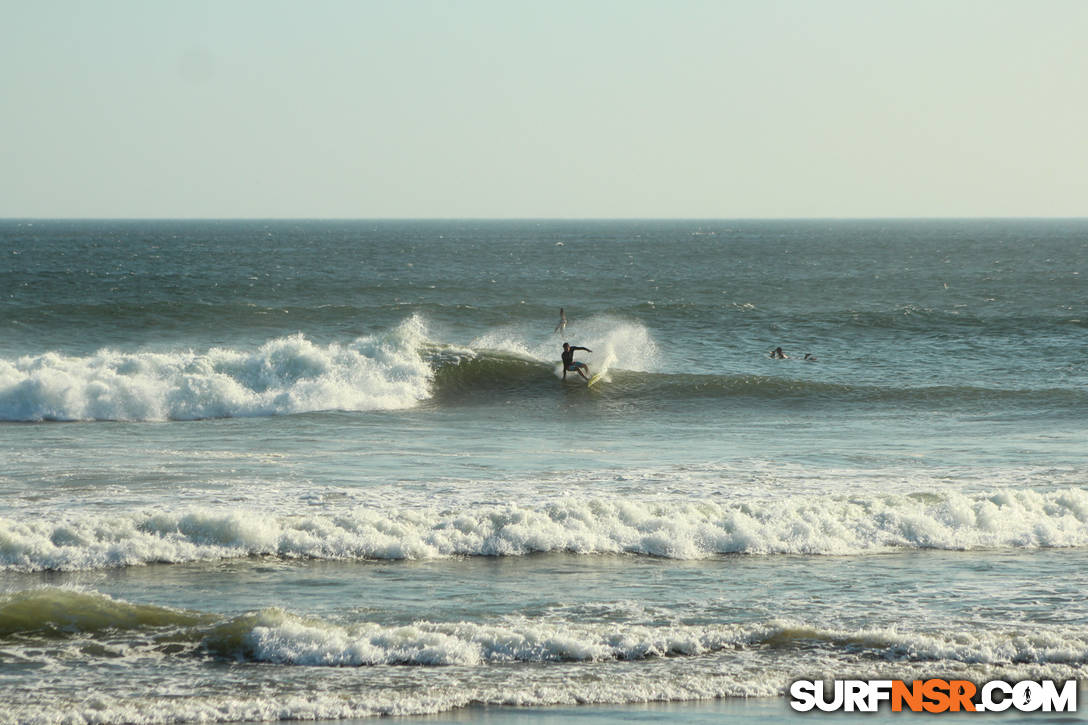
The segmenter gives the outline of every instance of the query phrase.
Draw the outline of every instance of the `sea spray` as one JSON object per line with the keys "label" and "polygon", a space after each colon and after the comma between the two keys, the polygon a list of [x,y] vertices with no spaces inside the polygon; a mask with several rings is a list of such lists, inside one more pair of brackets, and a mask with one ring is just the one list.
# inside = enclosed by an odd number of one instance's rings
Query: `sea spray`
{"label": "sea spray", "polygon": [[568,328],[561,336],[545,333],[526,324],[506,326],[488,332],[473,339],[469,345],[475,349],[505,352],[530,359],[547,362],[555,362],[558,368],[562,342],[566,341],[578,346],[591,348],[591,353],[580,352],[579,357],[588,363],[595,373],[607,359],[606,367],[611,366],[630,371],[647,372],[658,371],[660,364],[659,350],[650,330],[643,323],[607,315],[594,315]]}

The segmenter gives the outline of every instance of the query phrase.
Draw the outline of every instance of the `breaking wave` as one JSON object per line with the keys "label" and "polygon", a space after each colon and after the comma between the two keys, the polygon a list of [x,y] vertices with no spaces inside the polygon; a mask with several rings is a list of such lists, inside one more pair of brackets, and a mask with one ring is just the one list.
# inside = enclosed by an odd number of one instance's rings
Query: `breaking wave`
{"label": "breaking wave", "polygon": [[740,503],[692,502],[566,497],[535,504],[467,505],[450,508],[363,507],[298,516],[272,515],[259,510],[199,508],[181,512],[131,512],[119,514],[72,514],[59,519],[0,520],[0,571],[91,570],[151,564],[222,560],[257,556],[329,560],[413,560],[463,556],[518,556],[552,551],[586,555],[623,554],[694,560],[719,555],[854,555],[905,549],[959,550],[1088,546],[1088,490],[1075,488],[1043,493],[1027,490],[972,494],[934,493],[908,495],[804,496]]}
{"label": "breaking wave", "polygon": [[[284,415],[323,411],[406,410],[434,397],[531,388],[551,389],[559,369],[555,340],[528,344],[525,331],[501,331],[474,341],[469,348],[434,343],[427,339],[425,322],[417,315],[384,334],[359,338],[349,343],[317,344],[300,334],[272,340],[252,351],[216,347],[203,352],[126,352],[104,349],[87,356],[70,356],[52,352],[0,361],[0,421],[155,421]],[[636,324],[604,319],[590,332],[593,345],[614,358],[618,349],[629,369],[638,369],[657,353],[646,329]]]}
{"label": "breaking wave", "polygon": [[345,622],[300,615],[277,607],[231,616],[126,602],[92,590],[45,586],[0,595],[0,639],[114,637],[121,631],[138,638],[157,632],[157,644],[186,643],[228,659],[289,665],[338,667],[383,665],[464,666],[517,662],[593,662],[699,656],[727,650],[764,647],[813,647],[865,653],[876,660],[914,662],[956,661],[974,664],[1046,663],[1074,665],[1088,663],[1088,632],[1082,627],[1062,627],[1061,637],[1043,627],[1034,632],[1020,629],[981,631],[968,635],[927,625],[925,631],[874,629],[855,630],[814,626],[787,618],[743,623],[687,624],[673,622],[573,621],[565,617],[506,615],[490,621],[415,621],[409,624],[390,624],[374,621]]}
{"label": "breaking wave", "polygon": [[[556,378],[560,376],[557,339],[518,328],[498,329],[461,347],[429,341],[423,319],[414,315],[389,332],[344,343],[317,344],[300,334],[272,340],[253,350],[213,348],[203,352],[123,352],[105,349],[88,356],[69,356],[53,352],[0,361],[0,421],[156,421],[285,415],[326,411],[403,410],[431,401],[439,404],[513,394],[529,396],[554,394]],[[659,351],[649,331],[642,324],[603,316],[583,324],[577,343],[594,350],[580,355],[594,373],[608,370],[608,397],[617,400],[659,402],[673,400],[740,398],[770,401],[806,399],[845,402],[897,402],[910,405],[954,401],[970,404],[1027,403],[1066,408],[1081,398],[1088,404],[1088,392],[1058,387],[1047,389],[1009,389],[967,385],[906,385],[899,387],[860,385],[809,379],[788,366],[778,374],[698,374],[660,371]]]}
{"label": "breaking wave", "polygon": [[273,340],[250,352],[216,347],[205,352],[125,353],[105,349],[88,357],[71,357],[53,353],[0,362],[0,419],[11,421],[76,420],[146,421],[277,415],[324,410],[379,410],[408,408],[429,396],[432,370],[419,353],[423,325],[414,317],[384,336],[361,338],[350,344],[319,345],[299,335]]}
{"label": "breaking wave", "polygon": [[[95,722],[104,723],[219,722],[304,719],[336,720],[386,715],[424,715],[480,705],[537,706],[674,702],[734,697],[781,697],[792,680],[847,668],[858,677],[912,680],[939,673],[1009,679],[1082,677],[1088,657],[1088,632],[1083,625],[1063,623],[990,627],[966,632],[950,623],[921,621],[894,628],[861,628],[780,618],[699,624],[676,621],[620,621],[571,619],[570,614],[506,615],[478,621],[420,620],[403,624],[376,621],[362,613],[349,620],[300,615],[275,607],[231,616],[130,603],[93,591],[43,587],[0,596],[0,648],[30,665],[49,667],[72,658],[93,667],[100,660],[105,679],[127,662],[154,658],[157,667],[189,672],[188,665],[214,657],[231,663],[260,663],[277,684],[263,690],[237,692],[230,684],[196,695],[150,689],[135,695],[69,693],[14,701],[0,713],[0,722]],[[321,679],[355,687],[350,698],[334,687],[314,689],[312,676],[291,677],[293,672],[322,667]],[[607,662],[607,675],[592,671]]]}

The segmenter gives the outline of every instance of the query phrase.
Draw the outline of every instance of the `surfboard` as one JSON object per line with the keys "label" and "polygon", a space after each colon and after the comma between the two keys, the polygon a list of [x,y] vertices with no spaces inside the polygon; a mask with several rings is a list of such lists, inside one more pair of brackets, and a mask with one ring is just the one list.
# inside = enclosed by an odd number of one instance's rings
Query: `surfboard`
{"label": "surfboard", "polygon": [[587,387],[592,386],[602,379],[604,375],[608,372],[610,367],[616,360],[615,354],[609,351],[600,365],[598,373],[592,376],[587,382]]}

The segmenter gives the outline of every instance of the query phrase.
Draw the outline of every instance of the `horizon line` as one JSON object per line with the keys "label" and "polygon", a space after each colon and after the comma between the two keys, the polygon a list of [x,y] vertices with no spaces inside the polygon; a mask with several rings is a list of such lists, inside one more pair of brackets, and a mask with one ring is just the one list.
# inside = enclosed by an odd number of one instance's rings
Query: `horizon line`
{"label": "horizon line", "polygon": [[304,222],[567,222],[759,222],[819,221],[1069,221],[1088,220],[1088,216],[1002,215],[998,216],[973,216],[939,215],[935,216],[854,216],[734,217],[606,217],[551,217],[421,216],[417,217],[377,216],[372,217],[330,216],[268,216],[207,217],[195,216],[50,216],[0,217],[0,222],[109,221],[167,221],[180,222],[193,221]]}

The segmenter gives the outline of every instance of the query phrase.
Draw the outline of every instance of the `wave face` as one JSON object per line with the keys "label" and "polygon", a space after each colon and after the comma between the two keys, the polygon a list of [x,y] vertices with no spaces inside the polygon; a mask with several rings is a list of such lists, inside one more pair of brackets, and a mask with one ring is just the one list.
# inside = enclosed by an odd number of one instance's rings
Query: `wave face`
{"label": "wave face", "polygon": [[167,562],[213,561],[257,556],[327,560],[421,560],[461,556],[522,556],[535,553],[624,554],[693,560],[720,555],[849,555],[909,549],[974,550],[1088,546],[1088,493],[1081,488],[1054,492],[1008,491],[986,494],[944,494],[796,497],[739,504],[596,499],[572,497],[538,505],[469,506],[452,509],[410,508],[363,508],[302,516],[272,516],[257,510],[198,509],[175,513],[64,516],[63,520],[0,520],[0,570],[23,571],[104,569]]}
{"label": "wave face", "polygon": [[140,631],[168,627],[189,627],[212,620],[209,616],[152,605],[133,604],[95,593],[60,587],[43,587],[0,595],[0,638],[11,638],[30,635],[54,639],[69,638],[78,634],[106,635],[118,631]]}

